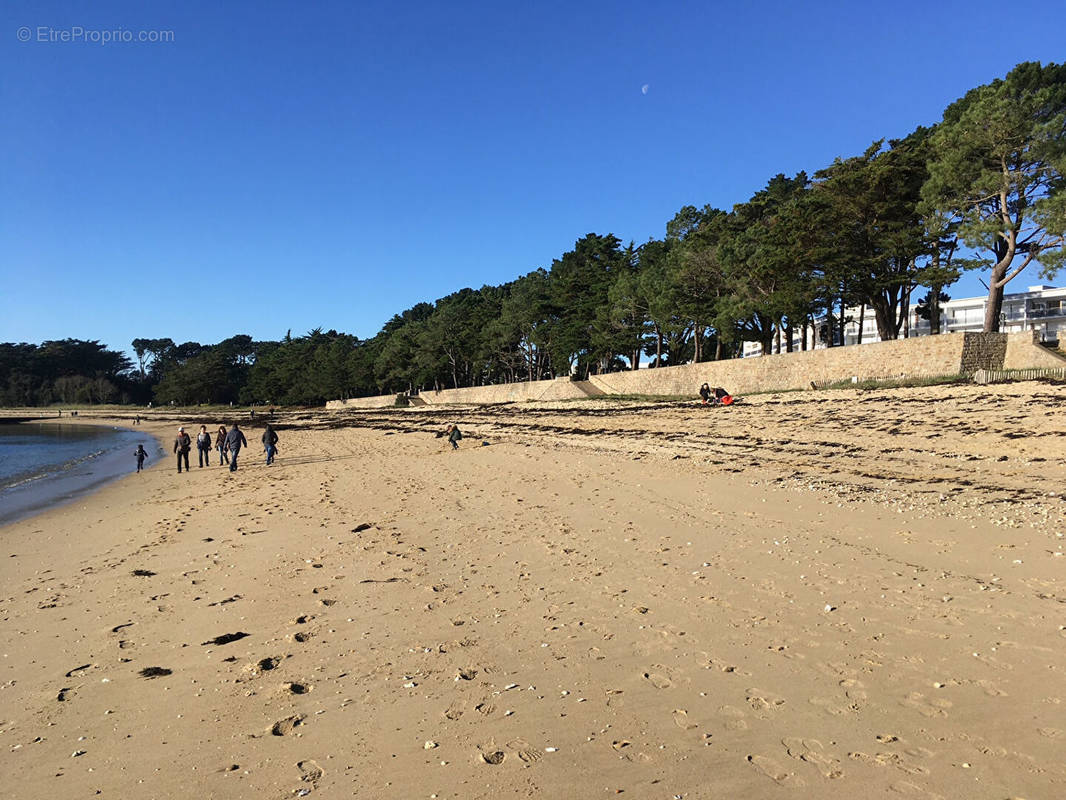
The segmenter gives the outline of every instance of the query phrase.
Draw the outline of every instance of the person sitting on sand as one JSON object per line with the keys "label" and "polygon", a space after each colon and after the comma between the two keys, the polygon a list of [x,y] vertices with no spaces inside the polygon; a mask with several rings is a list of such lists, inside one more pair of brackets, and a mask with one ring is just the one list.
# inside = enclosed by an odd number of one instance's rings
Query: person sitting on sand
{"label": "person sitting on sand", "polygon": [[702,404],[705,405],[709,403],[711,395],[711,390],[708,383],[704,382],[699,390],[699,394],[702,399]]}
{"label": "person sitting on sand", "polygon": [[147,454],[143,447],[143,444],[138,444],[137,449],[135,452],[135,456],[137,461],[137,471],[138,473],[142,471],[144,462],[147,458]]}
{"label": "person sitting on sand", "polygon": [[448,436],[448,440],[451,444],[454,450],[458,450],[458,441],[462,439],[462,434],[456,424],[449,425],[447,430]]}
{"label": "person sitting on sand", "polygon": [[727,390],[721,387],[715,387],[713,391],[714,405],[718,406],[723,405],[727,406],[733,404],[734,400]]}

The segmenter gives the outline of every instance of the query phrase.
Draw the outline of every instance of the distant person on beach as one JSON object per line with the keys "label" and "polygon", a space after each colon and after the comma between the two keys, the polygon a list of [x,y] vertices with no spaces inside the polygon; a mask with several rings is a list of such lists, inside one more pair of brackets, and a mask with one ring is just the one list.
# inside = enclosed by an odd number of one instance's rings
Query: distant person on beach
{"label": "distant person on beach", "polygon": [[184,457],[184,466],[187,473],[189,470],[189,452],[191,448],[191,437],[185,431],[183,427],[179,427],[177,436],[174,443],[174,451],[177,455],[177,467],[179,475],[182,471],[182,462]]}
{"label": "distant person on beach", "polygon": [[142,471],[144,462],[147,458],[147,454],[142,444],[138,444],[137,449],[135,452],[135,456],[137,461],[137,471],[138,473]]}
{"label": "distant person on beach", "polygon": [[447,428],[448,440],[451,444],[454,450],[458,450],[458,443],[462,438],[462,434],[457,425],[452,424]]}
{"label": "distant person on beach", "polygon": [[699,394],[702,399],[702,404],[706,406],[709,402],[711,397],[711,390],[708,383],[704,382],[699,390]]}
{"label": "distant person on beach", "polygon": [[239,428],[238,424],[234,422],[231,429],[226,436],[226,444],[230,457],[229,469],[232,473],[238,470],[237,460],[241,447],[248,445],[247,439]]}
{"label": "distant person on beach", "polygon": [[262,441],[266,454],[266,464],[269,465],[273,464],[275,454],[277,450],[278,436],[269,423],[268,423],[262,436]]}
{"label": "distant person on beach", "polygon": [[211,437],[204,424],[197,436],[197,445],[199,460],[199,467],[210,466],[210,457],[212,446]]}
{"label": "distant person on beach", "polygon": [[220,454],[220,466],[229,463],[226,441],[227,437],[227,430],[224,425],[220,427],[216,436],[216,446]]}
{"label": "distant person on beach", "polygon": [[140,425],[141,421],[140,415],[136,415],[138,416],[135,416],[134,424],[136,425]]}
{"label": "distant person on beach", "polygon": [[714,399],[714,405],[718,406],[723,405],[727,406],[733,404],[734,398],[730,395],[728,391],[721,387],[715,387],[713,391]]}

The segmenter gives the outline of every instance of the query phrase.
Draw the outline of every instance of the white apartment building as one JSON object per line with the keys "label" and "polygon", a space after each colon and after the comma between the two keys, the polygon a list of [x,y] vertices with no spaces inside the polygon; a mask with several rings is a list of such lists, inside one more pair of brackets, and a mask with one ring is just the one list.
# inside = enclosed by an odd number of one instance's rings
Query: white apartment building
{"label": "white apartment building", "polygon": [[[1051,344],[1066,339],[1066,289],[1040,285],[1030,287],[1024,292],[1005,294],[1001,314],[1000,331],[1006,333],[1034,330],[1038,332],[1040,341]],[[958,332],[980,332],[983,328],[987,296],[951,300],[941,304],[941,334]],[[846,314],[852,320],[845,325],[845,345],[852,345],[859,342],[859,318],[863,318],[861,343],[880,342],[873,310],[868,305],[861,315],[859,307],[848,308]],[[930,335],[930,322],[918,317],[915,305],[911,305],[909,318],[900,332],[900,337]],[[742,357],[761,356],[761,346],[754,342],[745,342]],[[799,351],[801,331],[796,330],[793,337],[793,349]],[[825,341],[817,341],[815,348],[826,347]],[[773,352],[779,352],[779,342],[775,339]],[[780,343],[780,351],[786,350],[783,339]],[[824,322],[823,318],[816,322],[819,326]]]}

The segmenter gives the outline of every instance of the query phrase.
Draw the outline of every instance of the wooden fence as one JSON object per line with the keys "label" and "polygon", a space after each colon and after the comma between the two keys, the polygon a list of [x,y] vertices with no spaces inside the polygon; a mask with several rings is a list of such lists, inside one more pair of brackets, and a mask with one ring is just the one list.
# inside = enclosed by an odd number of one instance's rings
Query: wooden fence
{"label": "wooden fence", "polygon": [[1043,378],[1050,378],[1066,380],[1066,367],[1058,368],[1032,368],[1005,370],[977,370],[974,375],[974,382],[981,384],[998,383],[1012,380],[1016,381],[1035,380]]}

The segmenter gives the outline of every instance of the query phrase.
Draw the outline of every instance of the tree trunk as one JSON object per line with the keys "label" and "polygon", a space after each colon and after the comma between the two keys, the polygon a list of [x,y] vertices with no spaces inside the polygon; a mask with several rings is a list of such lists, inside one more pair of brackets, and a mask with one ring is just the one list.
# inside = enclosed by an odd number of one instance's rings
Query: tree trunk
{"label": "tree trunk", "polygon": [[786,352],[790,353],[794,351],[793,338],[794,326],[790,317],[786,327]]}
{"label": "tree trunk", "polygon": [[655,331],[657,339],[656,349],[655,366],[657,368],[661,366],[663,341],[663,334],[657,323],[655,326]]}
{"label": "tree trunk", "polygon": [[1000,319],[1002,310],[1004,289],[1000,282],[1006,271],[1006,266],[1001,268],[997,266],[992,272],[989,283],[989,293],[986,305],[983,332],[1000,332]]}
{"label": "tree trunk", "polygon": [[909,338],[910,328],[910,298],[912,287],[908,287],[901,301],[901,313],[903,314],[904,338]]}
{"label": "tree trunk", "polygon": [[938,285],[931,288],[929,304],[930,328],[930,335],[940,335],[940,317],[941,313],[940,302],[940,297],[941,287]]}
{"label": "tree trunk", "polygon": [[864,301],[860,307],[860,315],[858,325],[857,344],[861,345],[864,327],[865,312],[866,304]]}
{"label": "tree trunk", "polygon": [[871,300],[879,336],[882,341],[894,340],[898,338],[898,328],[896,322],[896,304],[890,303],[883,293],[877,293]]}

